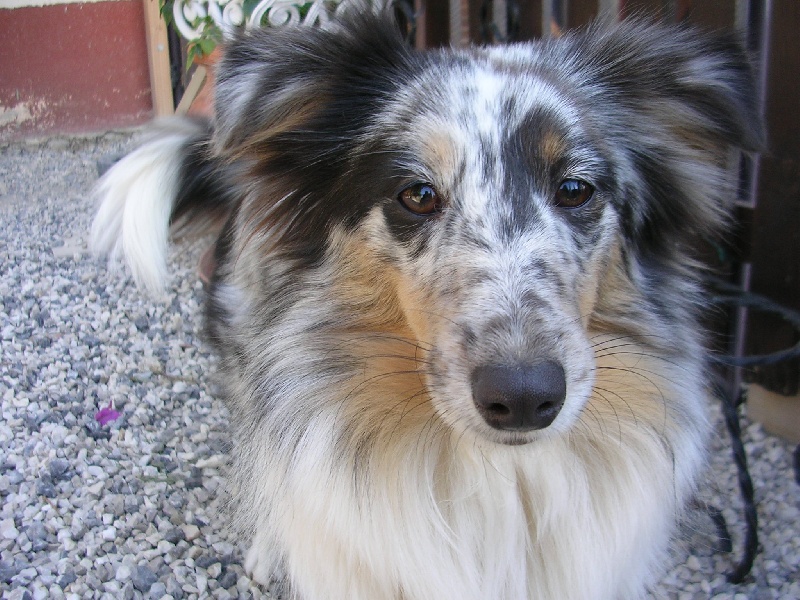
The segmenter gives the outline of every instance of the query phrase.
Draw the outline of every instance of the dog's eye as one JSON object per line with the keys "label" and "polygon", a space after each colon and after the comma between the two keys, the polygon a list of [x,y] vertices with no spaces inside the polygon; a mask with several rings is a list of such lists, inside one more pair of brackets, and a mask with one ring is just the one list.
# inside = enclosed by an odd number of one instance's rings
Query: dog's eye
{"label": "dog's eye", "polygon": [[575,208],[581,206],[590,200],[594,192],[594,188],[589,184],[583,181],[576,179],[567,179],[562,181],[555,195],[554,201],[556,206],[567,208]]}
{"label": "dog's eye", "polygon": [[416,183],[406,188],[400,192],[398,199],[403,206],[411,212],[421,215],[429,215],[441,210],[441,204],[439,195],[433,186],[427,183]]}

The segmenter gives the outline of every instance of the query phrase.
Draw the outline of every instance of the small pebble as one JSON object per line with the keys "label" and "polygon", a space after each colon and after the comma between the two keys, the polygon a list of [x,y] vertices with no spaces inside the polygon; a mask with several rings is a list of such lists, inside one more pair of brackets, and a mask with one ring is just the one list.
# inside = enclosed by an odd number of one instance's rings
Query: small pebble
{"label": "small pebble", "polygon": [[0,522],[0,538],[11,540],[18,538],[19,533],[16,527],[13,519],[6,519],[1,521]]}
{"label": "small pebble", "polygon": [[126,564],[121,564],[117,569],[115,574],[115,578],[117,581],[124,582],[130,580],[132,575],[133,570],[130,566]]}
{"label": "small pebble", "polygon": [[132,570],[131,577],[131,581],[135,589],[141,592],[148,592],[153,584],[158,580],[157,576],[149,566],[137,566]]}
{"label": "small pebble", "polygon": [[200,529],[195,525],[185,525],[180,528],[184,531],[183,532],[186,540],[191,542],[198,538],[200,534]]}
{"label": "small pebble", "polygon": [[66,477],[70,469],[70,464],[67,460],[61,459],[53,459],[49,464],[49,472],[52,479],[56,481]]}
{"label": "small pebble", "polygon": [[172,544],[176,544],[186,539],[186,535],[183,530],[179,527],[174,527],[164,534],[164,539]]}

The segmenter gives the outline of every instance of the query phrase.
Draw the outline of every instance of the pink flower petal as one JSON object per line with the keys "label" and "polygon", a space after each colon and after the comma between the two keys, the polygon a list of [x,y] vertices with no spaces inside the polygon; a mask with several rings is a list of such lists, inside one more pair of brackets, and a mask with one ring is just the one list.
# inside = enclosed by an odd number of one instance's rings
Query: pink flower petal
{"label": "pink flower petal", "polygon": [[103,408],[96,413],[95,418],[101,425],[105,425],[119,418],[121,413],[113,409],[111,404],[107,405],[109,406]]}

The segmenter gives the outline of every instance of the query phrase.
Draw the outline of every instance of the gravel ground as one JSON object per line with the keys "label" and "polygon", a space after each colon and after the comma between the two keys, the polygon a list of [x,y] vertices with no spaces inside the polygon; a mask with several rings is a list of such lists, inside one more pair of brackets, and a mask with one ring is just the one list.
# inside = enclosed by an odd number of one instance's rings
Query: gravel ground
{"label": "gravel ground", "polygon": [[[129,133],[0,145],[0,396],[3,400],[0,427],[0,588],[3,599],[48,598],[256,598],[271,597],[252,583],[241,568],[242,546],[225,530],[226,411],[213,394],[213,361],[199,334],[202,289],[193,270],[202,248],[182,246],[174,252],[173,286],[162,303],[146,299],[124,275],[107,272],[103,261],[86,253],[86,239],[93,208],[87,194],[96,177],[97,161],[131,146]],[[735,587],[724,578],[737,556],[717,551],[709,519],[696,514],[676,550],[676,565],[652,593],[654,598],[734,598],[738,599],[800,598],[800,492],[792,468],[792,447],[745,420],[743,424],[759,508],[762,547],[749,580]],[[717,430],[704,499],[722,510],[732,531],[735,552],[741,547],[741,511],[726,433],[717,414]],[[95,417],[105,407],[119,412],[119,417],[102,426]]]}

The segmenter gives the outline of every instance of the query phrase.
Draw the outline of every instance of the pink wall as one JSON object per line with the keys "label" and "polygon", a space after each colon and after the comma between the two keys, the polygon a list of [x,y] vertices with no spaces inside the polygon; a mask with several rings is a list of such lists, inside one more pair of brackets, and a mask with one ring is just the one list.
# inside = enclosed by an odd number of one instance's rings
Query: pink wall
{"label": "pink wall", "polygon": [[148,121],[152,113],[143,10],[141,0],[120,0],[102,2],[66,4],[0,10],[0,140],[59,133],[89,132],[135,125]]}

